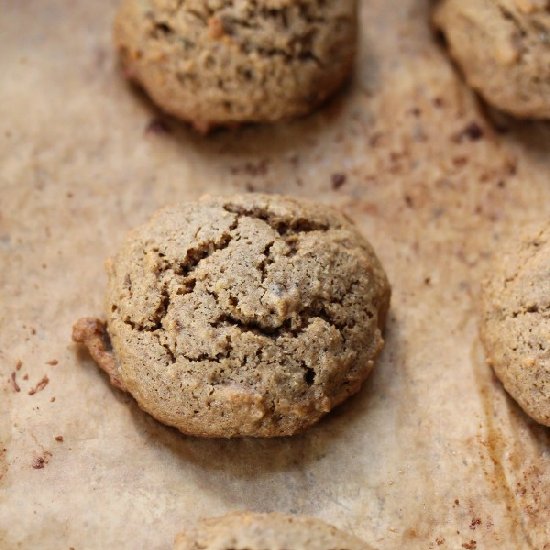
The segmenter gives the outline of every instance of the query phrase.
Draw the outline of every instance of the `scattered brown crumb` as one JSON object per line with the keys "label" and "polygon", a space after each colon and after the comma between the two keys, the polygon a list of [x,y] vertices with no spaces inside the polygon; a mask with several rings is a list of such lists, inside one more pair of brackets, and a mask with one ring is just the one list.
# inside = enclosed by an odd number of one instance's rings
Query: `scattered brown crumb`
{"label": "scattered brown crumb", "polygon": [[331,175],[331,185],[332,189],[336,190],[341,188],[346,182],[347,178],[346,174],[340,173],[336,173]]}
{"label": "scattered brown crumb", "polygon": [[61,435],[56,435],[54,439],[59,442],[63,442],[64,440],[63,436]]}
{"label": "scattered brown crumb", "polygon": [[55,396],[52,396],[50,400],[50,402],[53,402],[51,403],[55,402],[56,399]]}
{"label": "scattered brown crumb", "polygon": [[42,391],[49,382],[49,379],[47,375],[44,375],[42,379],[35,385],[35,387],[30,389],[28,393],[29,395],[33,395],[40,391]]}
{"label": "scattered brown crumb", "polygon": [[467,550],[475,550],[477,547],[477,542],[474,540],[469,540],[471,541],[462,544],[462,548],[464,548]]}
{"label": "scattered brown crumb", "polygon": [[442,98],[440,97],[434,97],[432,101],[433,105],[437,108],[441,108],[444,104],[444,102]]}
{"label": "scattered brown crumb", "polygon": [[34,335],[36,334],[36,330],[35,328],[31,328],[31,334]]}
{"label": "scattered brown crumb", "polygon": [[468,124],[460,131],[454,134],[451,139],[455,142],[461,142],[466,139],[470,141],[477,141],[481,140],[484,136],[484,129],[475,121],[473,121]]}
{"label": "scattered brown crumb", "polygon": [[22,367],[23,364],[21,360],[18,360],[16,363],[15,367],[18,372]]}
{"label": "scattered brown crumb", "polygon": [[36,458],[35,458],[32,464],[32,467],[35,469],[43,469],[45,464],[45,460],[44,457],[38,457]]}
{"label": "scattered brown crumb", "polygon": [[457,506],[459,505],[459,499],[455,499],[454,501],[454,505]]}
{"label": "scattered brown crumb", "polygon": [[160,118],[152,118],[146,126],[144,132],[145,135],[150,134],[168,134],[172,131],[164,120]]}
{"label": "scattered brown crumb", "polygon": [[32,467],[35,469],[43,469],[46,464],[48,463],[49,459],[52,455],[53,454],[48,451],[44,451],[42,456],[39,456],[34,459],[32,463]]}
{"label": "scattered brown crumb", "polygon": [[455,156],[457,157],[453,157],[452,161],[455,166],[462,166],[468,163],[468,157],[466,156]]}
{"label": "scattered brown crumb", "polygon": [[478,525],[482,525],[480,524],[482,523],[480,518],[473,518],[470,525],[470,529],[475,530]]}
{"label": "scattered brown crumb", "polygon": [[29,376],[28,378],[28,374],[24,374],[23,376],[23,380],[28,380]]}
{"label": "scattered brown crumb", "polygon": [[21,390],[21,389],[16,380],[16,372],[12,372],[11,375],[11,383],[14,391],[16,392],[20,392]]}
{"label": "scattered brown crumb", "polygon": [[45,363],[52,366],[54,366],[58,364],[58,360],[54,359],[50,360]]}
{"label": "scattered brown crumb", "polygon": [[253,162],[248,162],[238,165],[230,167],[230,171],[231,175],[240,175],[259,176],[267,174],[268,170],[269,164],[267,159],[263,159],[255,163]]}
{"label": "scattered brown crumb", "polygon": [[436,544],[439,546],[443,545],[445,543],[445,539],[442,537],[437,537],[435,540]]}
{"label": "scattered brown crumb", "polygon": [[369,143],[371,147],[375,147],[379,145],[381,143],[384,136],[382,132],[378,131],[376,133],[375,131],[369,140]]}

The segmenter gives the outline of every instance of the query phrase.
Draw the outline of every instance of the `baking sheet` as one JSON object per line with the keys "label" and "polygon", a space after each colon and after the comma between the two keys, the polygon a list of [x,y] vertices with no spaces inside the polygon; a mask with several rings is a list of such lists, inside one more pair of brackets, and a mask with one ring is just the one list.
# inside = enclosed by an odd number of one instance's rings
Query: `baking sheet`
{"label": "baking sheet", "polygon": [[[483,362],[476,317],[479,283],[499,242],[524,223],[550,216],[550,124],[513,123],[499,116],[496,129],[448,61],[427,25],[429,2],[417,0],[365,0],[361,7],[361,50],[352,84],[323,110],[308,119],[274,126],[250,127],[202,138],[162,114],[120,77],[109,41],[116,1],[0,0],[0,372],[0,548],[168,549],[177,531],[196,518],[237,509],[302,513],[318,516],[382,548],[550,548],[550,431],[531,422],[505,394]],[[247,190],[288,193],[338,205],[354,218],[377,249],[394,287],[385,351],[364,390],[303,436],[278,440],[204,441],[186,437],[161,425],[139,410],[130,398],[110,388],[104,375],[70,341],[71,324],[79,316],[100,315],[105,279],[102,262],[116,250],[127,229],[146,220],[158,206],[203,195]],[[29,394],[46,375],[49,383]]]}

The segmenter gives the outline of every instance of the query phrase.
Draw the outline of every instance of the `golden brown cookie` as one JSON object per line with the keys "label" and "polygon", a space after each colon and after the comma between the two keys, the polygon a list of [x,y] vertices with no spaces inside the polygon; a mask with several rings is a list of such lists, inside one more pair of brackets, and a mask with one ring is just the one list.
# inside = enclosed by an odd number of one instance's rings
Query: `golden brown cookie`
{"label": "golden brown cookie", "polygon": [[300,516],[289,516],[277,513],[264,514],[245,512],[238,512],[219,517],[200,520],[194,528],[186,530],[178,535],[175,542],[174,550],[341,550],[368,550],[372,548],[359,539],[323,522],[315,518]]}
{"label": "golden brown cookie", "polygon": [[251,194],[226,198],[209,198],[161,210],[145,225],[132,232],[114,259],[108,263],[107,328],[116,359],[108,361],[108,340],[97,321],[82,319],[75,326],[73,338],[88,345],[93,356],[110,375],[112,381],[132,394],[142,408],[157,419],[188,434],[211,437],[259,436],[264,437],[291,435],[307,428],[361,387],[383,345],[382,331],[391,291],[384,272],[371,246],[342,214],[331,208],[289,198]]}
{"label": "golden brown cookie", "polygon": [[519,117],[550,119],[550,0],[442,0],[435,10],[435,23],[446,36],[451,55],[461,68],[468,83],[492,105]]}
{"label": "golden brown cookie", "polygon": [[530,417],[550,427],[550,225],[548,221],[542,228],[527,235],[499,255],[493,272],[484,285],[483,304],[482,335],[488,360],[506,389]]}
{"label": "golden brown cookie", "polygon": [[212,126],[251,121],[272,121],[299,116],[310,112],[341,86],[351,71],[356,43],[356,0],[215,0],[123,0],[114,26],[114,39],[127,75],[142,86],[159,106],[171,114],[190,122],[201,131],[206,131]]}

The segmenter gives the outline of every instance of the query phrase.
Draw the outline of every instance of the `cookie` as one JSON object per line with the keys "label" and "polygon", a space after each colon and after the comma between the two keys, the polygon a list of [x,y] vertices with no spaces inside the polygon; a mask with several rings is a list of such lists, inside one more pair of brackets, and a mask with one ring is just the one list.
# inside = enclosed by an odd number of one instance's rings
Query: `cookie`
{"label": "cookie", "polygon": [[[306,429],[360,388],[383,345],[382,331],[391,292],[385,273],[371,246],[348,219],[332,208],[283,197],[250,194],[226,198],[209,198],[161,210],[144,226],[134,231],[108,266],[107,336],[98,321],[83,319],[76,324],[73,337],[88,346],[94,358],[109,373],[114,384],[131,393],[142,408],[157,419],[188,434],[209,437],[261,436],[266,437],[291,435]],[[112,343],[114,358],[109,355],[108,340]]]}
{"label": "cookie", "polygon": [[550,119],[550,0],[442,0],[435,9],[435,23],[446,36],[451,55],[460,67],[468,83],[484,97],[486,101],[495,107],[518,117]]}
{"label": "cookie", "polygon": [[200,520],[194,528],[186,530],[178,535],[175,542],[174,550],[316,550],[368,550],[372,548],[359,539],[323,522],[315,518],[300,516],[290,516],[277,513],[264,514],[245,512],[238,512],[219,517]]}
{"label": "cookie", "polygon": [[114,38],[126,75],[143,87],[158,106],[175,116],[190,122],[200,131],[207,131],[210,127],[250,121],[274,121],[300,116],[310,112],[338,89],[347,78],[352,68],[356,44],[356,0],[223,0],[196,0],[184,2],[176,0],[123,0],[114,25]]}
{"label": "cookie", "polygon": [[550,221],[536,231],[531,231],[518,242],[512,243],[508,249],[500,254],[491,276],[484,285],[483,302],[482,336],[488,360],[506,389],[528,415],[543,425],[550,426]]}

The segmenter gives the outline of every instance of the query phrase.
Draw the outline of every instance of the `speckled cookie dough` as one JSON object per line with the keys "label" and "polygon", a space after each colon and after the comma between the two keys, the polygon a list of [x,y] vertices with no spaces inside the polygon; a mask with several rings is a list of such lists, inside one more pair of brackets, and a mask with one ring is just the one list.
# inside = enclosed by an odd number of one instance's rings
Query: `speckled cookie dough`
{"label": "speckled cookie dough", "polygon": [[493,106],[519,117],[550,119],[550,2],[546,0],[442,0],[436,7],[435,22],[447,38],[451,55],[461,68],[468,83],[482,95]]}
{"label": "speckled cookie dough", "polygon": [[159,106],[168,112],[191,123],[203,133],[213,126],[252,121],[273,121],[300,116],[309,113],[340,87],[351,72],[356,45],[356,0],[218,0],[123,0],[114,27],[114,39],[127,75],[142,86]]}
{"label": "speckled cookie dough", "polygon": [[372,550],[372,548],[361,540],[318,519],[304,516],[290,516],[277,513],[264,514],[244,512],[234,512],[221,517],[204,519],[199,521],[195,527],[188,529],[177,536],[174,550],[233,550],[237,549],[258,550],[329,550],[333,549],[348,550]]}
{"label": "speckled cookie dough", "polygon": [[252,194],[227,198],[208,198],[159,211],[146,225],[132,232],[114,259],[108,263],[107,329],[114,351],[114,357],[108,352],[108,339],[97,320],[81,319],[74,328],[74,339],[87,344],[93,357],[110,375],[113,383],[131,393],[143,409],[162,422],[189,434],[210,437],[260,436],[267,437],[290,435],[305,430],[342,401],[359,390],[383,344],[382,332],[390,295],[388,280],[371,246],[342,214],[331,208],[289,198]]}
{"label": "speckled cookie dough", "polygon": [[494,271],[484,285],[483,304],[482,334],[488,360],[506,389],[530,417],[550,427],[550,221],[537,231],[532,231],[518,242],[511,244],[508,250],[499,255]]}

